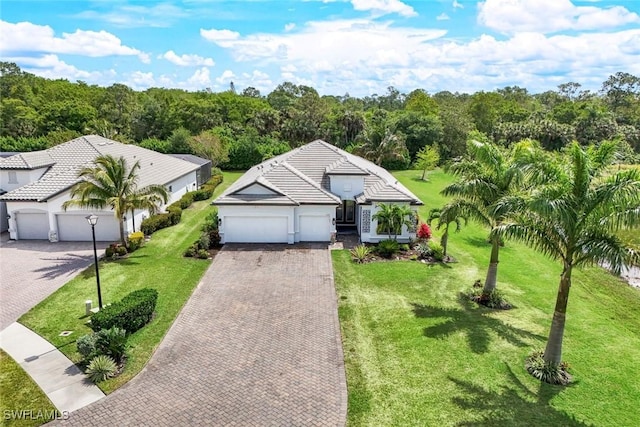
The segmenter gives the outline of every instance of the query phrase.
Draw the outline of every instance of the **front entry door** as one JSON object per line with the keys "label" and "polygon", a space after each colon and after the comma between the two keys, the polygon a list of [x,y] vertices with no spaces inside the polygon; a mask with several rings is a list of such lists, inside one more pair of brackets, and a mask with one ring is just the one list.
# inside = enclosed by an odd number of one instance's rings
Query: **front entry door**
{"label": "front entry door", "polygon": [[342,204],[336,208],[336,223],[340,225],[355,225],[356,216],[355,207],[355,201],[351,200],[344,200]]}

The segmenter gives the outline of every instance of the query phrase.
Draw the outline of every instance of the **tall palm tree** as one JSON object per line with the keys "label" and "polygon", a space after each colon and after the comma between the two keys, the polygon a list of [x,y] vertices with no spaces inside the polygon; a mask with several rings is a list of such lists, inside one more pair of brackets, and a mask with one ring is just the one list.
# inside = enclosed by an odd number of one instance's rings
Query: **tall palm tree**
{"label": "tall palm tree", "polygon": [[110,207],[119,223],[121,243],[126,246],[127,242],[124,230],[124,216],[129,210],[155,208],[162,202],[166,203],[168,199],[168,193],[165,187],[161,185],[150,185],[138,190],[138,182],[139,178],[137,171],[141,168],[138,160],[130,169],[124,157],[117,158],[110,155],[101,155],[94,160],[95,166],[82,168],[78,176],[82,179],[71,188],[71,199],[62,204],[64,209],[74,206],[84,208],[91,208],[102,209]]}
{"label": "tall palm tree", "polygon": [[[525,153],[530,143],[516,144],[511,151],[504,150],[486,141],[470,140],[468,144],[467,157],[452,165],[449,169],[454,175],[458,176],[458,180],[443,189],[441,193],[446,196],[456,197],[447,207],[454,215],[472,219],[488,227],[492,230],[501,224],[507,215],[511,213],[506,207],[514,205],[500,204],[503,200],[508,199],[520,192],[524,183],[524,173],[517,159]],[[502,242],[498,235],[490,234],[491,250],[490,261],[483,289],[484,294],[490,294],[496,287],[499,257],[499,250]]]}
{"label": "tall palm tree", "polygon": [[449,227],[451,223],[455,223],[456,227],[455,231],[459,232],[462,226],[462,222],[467,223],[467,218],[461,215],[452,208],[454,207],[450,205],[446,205],[442,208],[435,208],[430,210],[427,222],[430,226],[433,220],[438,219],[438,224],[437,229],[440,229],[444,227],[444,231],[441,237],[440,243],[443,248],[443,255],[447,256],[447,250],[449,231]]}
{"label": "tall palm tree", "polygon": [[358,145],[356,149],[356,153],[380,166],[386,160],[391,160],[402,161],[406,160],[408,153],[405,143],[402,137],[392,132],[389,128],[385,127],[381,129],[372,126],[364,129],[357,139]]}
{"label": "tall palm tree", "polygon": [[[597,148],[584,149],[575,142],[569,147],[565,157],[555,163],[547,162],[549,166],[543,177],[547,184],[534,190],[531,196],[520,201],[525,202],[527,209],[514,216],[512,220],[499,225],[494,231],[493,236],[507,236],[524,242],[539,251],[561,261],[563,265],[551,327],[543,357],[545,362],[556,366],[561,364],[566,312],[574,267],[606,264],[616,272],[629,265],[640,264],[640,253],[625,245],[616,235],[616,231],[640,227],[640,170],[629,170],[616,172],[610,167],[616,155],[616,143],[604,142]],[[514,200],[507,203],[520,203]]]}
{"label": "tall palm tree", "polygon": [[398,235],[402,233],[402,226],[413,227],[414,212],[406,205],[380,203],[378,206],[380,209],[371,217],[378,221],[378,230],[384,231],[388,232],[389,240],[391,240],[392,233],[395,241]]}

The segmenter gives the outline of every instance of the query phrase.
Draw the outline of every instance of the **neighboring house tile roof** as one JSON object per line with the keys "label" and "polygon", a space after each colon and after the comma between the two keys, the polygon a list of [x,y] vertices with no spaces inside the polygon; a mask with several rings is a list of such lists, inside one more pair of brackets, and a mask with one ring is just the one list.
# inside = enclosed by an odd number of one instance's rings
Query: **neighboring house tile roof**
{"label": "neighboring house tile roof", "polygon": [[[65,191],[79,181],[78,174],[83,167],[92,166],[95,158],[101,155],[123,156],[127,161],[128,165],[132,166],[136,161],[140,161],[139,178],[138,185],[142,187],[152,184],[167,184],[178,178],[198,169],[198,165],[134,145],[124,144],[95,135],[87,135],[39,152],[24,153],[0,160],[0,169],[33,169],[48,165],[48,169],[39,180],[2,195],[0,199],[18,201],[45,201],[56,195]],[[17,167],[22,164],[28,164],[29,167]],[[44,159],[49,159],[48,164]]]}
{"label": "neighboring house tile roof", "polygon": [[[374,201],[403,202],[414,204],[423,203],[386,170],[364,159],[346,152],[321,140],[317,140],[308,144],[268,160],[251,168],[214,201],[215,205],[240,204],[340,204],[340,198],[330,192],[329,175],[356,175],[365,176],[365,191],[356,197],[358,203],[366,204]],[[274,191],[271,195],[242,194],[243,190],[253,184],[259,184]],[[272,203],[275,199],[279,203]]]}

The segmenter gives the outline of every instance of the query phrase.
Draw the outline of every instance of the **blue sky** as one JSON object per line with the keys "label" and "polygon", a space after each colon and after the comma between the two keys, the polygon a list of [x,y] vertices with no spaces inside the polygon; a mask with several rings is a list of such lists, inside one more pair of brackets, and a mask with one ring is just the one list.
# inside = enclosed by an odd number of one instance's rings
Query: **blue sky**
{"label": "blue sky", "polygon": [[284,81],[313,86],[322,94],[363,96],[384,93],[389,85],[406,93],[419,87],[433,93],[443,90],[469,92],[492,90],[510,85],[524,86],[534,93],[556,88],[558,84],[573,81],[596,91],[607,77],[619,70],[640,76],[640,0],[297,0],[232,0],[136,1],[100,0],[84,1],[2,0],[0,7],[0,57],[38,75],[106,86],[121,82],[140,91],[151,86],[220,91],[228,89],[232,80],[239,91],[251,85],[265,94]]}

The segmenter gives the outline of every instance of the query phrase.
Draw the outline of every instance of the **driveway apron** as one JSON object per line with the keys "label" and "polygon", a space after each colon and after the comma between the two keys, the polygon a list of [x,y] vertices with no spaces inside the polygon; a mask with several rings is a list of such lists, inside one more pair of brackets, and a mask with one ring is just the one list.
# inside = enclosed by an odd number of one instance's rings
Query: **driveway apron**
{"label": "driveway apron", "polygon": [[340,426],[345,424],[347,403],[346,384],[331,261],[326,245],[269,245],[255,246],[227,245],[217,256],[145,369],[127,385],[98,402],[72,413],[70,419],[59,422],[64,425],[92,426],[135,425]]}

